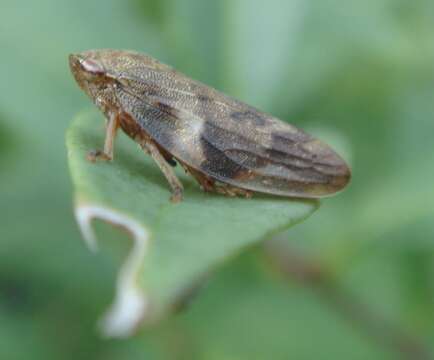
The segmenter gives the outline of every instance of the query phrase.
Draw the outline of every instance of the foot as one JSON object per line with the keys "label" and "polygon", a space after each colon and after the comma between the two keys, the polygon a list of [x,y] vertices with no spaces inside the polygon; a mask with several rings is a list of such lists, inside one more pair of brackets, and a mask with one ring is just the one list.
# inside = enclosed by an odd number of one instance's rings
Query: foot
{"label": "foot", "polygon": [[170,199],[173,204],[181,202],[183,197],[183,193],[182,189],[177,189],[173,191]]}
{"label": "foot", "polygon": [[87,156],[87,160],[91,162],[102,161],[111,161],[112,159],[112,157],[100,150],[92,150],[88,152]]}

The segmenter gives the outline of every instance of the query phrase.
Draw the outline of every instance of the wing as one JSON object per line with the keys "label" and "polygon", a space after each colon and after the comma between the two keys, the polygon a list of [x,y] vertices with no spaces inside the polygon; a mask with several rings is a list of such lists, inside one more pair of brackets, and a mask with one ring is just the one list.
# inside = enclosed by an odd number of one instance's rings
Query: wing
{"label": "wing", "polygon": [[138,78],[132,74],[124,75],[121,80],[122,90],[119,92],[124,109],[137,119],[147,133],[166,150],[193,168],[221,182],[245,189],[261,192],[287,196],[306,197],[322,197],[340,190],[349,182],[350,172],[346,164],[330,147],[300,130],[271,116],[174,71],[148,71],[152,72]]}
{"label": "wing", "polygon": [[[349,170],[344,161],[332,150],[328,146],[313,138],[304,132],[262,113],[250,110],[241,117],[237,115],[234,120],[233,114],[223,120],[225,126],[221,126],[218,120],[206,121],[201,138],[203,151],[207,160],[201,164],[202,169],[223,181],[235,186],[256,191],[289,196],[312,197],[319,197],[331,194],[341,189],[349,182]],[[258,119],[262,119],[264,125],[258,125]]]}

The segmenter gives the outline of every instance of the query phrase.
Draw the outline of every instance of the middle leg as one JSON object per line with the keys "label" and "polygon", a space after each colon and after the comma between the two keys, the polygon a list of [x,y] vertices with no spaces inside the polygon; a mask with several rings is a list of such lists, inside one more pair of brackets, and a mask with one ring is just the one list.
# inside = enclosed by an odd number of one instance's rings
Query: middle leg
{"label": "middle leg", "polygon": [[157,146],[153,141],[149,139],[145,139],[140,144],[143,150],[151,156],[157,164],[169,183],[172,190],[171,202],[176,203],[182,201],[183,191],[183,185],[177,177],[174,170],[164,157],[159,150]]}

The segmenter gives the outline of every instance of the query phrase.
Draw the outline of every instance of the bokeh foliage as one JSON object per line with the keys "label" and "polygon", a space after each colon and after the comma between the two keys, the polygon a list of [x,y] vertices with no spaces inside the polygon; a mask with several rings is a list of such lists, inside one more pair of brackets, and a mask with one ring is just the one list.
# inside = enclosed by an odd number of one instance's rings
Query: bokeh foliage
{"label": "bokeh foliage", "polygon": [[[349,190],[326,202],[313,218],[276,240],[276,245],[315,260],[333,282],[344,288],[389,323],[432,348],[434,333],[434,228],[432,224],[434,192],[433,140],[434,126],[434,3],[429,0],[306,1],[252,0],[221,1],[183,0],[70,1],[62,0],[1,0],[0,23],[0,152],[0,359],[102,358],[117,359],[239,359],[335,358],[370,359],[396,358],[398,348],[361,330],[359,325],[329,306],[311,283],[281,276],[259,248],[228,262],[211,280],[187,311],[127,341],[102,341],[94,331],[95,320],[112,298],[117,258],[107,250],[92,256],[83,245],[72,216],[71,187],[67,169],[64,133],[74,115],[90,104],[71,79],[65,58],[71,52],[92,48],[130,48],[149,53],[196,78],[304,128],[321,133],[336,132],[351,151],[354,178]],[[119,236],[105,230],[112,241]]]}

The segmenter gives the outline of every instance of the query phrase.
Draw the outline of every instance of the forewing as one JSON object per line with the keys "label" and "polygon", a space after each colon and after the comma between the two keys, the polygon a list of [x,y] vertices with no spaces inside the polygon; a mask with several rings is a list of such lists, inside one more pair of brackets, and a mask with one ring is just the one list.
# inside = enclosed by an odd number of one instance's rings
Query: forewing
{"label": "forewing", "polygon": [[349,178],[349,171],[344,161],[329,147],[300,130],[275,118],[176,72],[154,72],[148,76],[146,83],[129,75],[125,92],[134,97],[139,103],[132,110],[145,129],[162,147],[192,167],[222,182],[241,188],[262,192],[288,196],[319,197],[333,193],[345,186]]}
{"label": "forewing", "polygon": [[[229,183],[236,186],[261,192],[292,196],[319,197],[335,192],[348,182],[348,169],[342,159],[326,145],[308,135],[302,131],[260,112],[256,112],[252,116],[251,108],[245,118],[240,116],[221,119],[214,118],[206,122],[202,137],[203,147],[211,153],[212,162],[207,163],[202,165],[207,171],[223,178]],[[218,160],[225,158],[225,162],[237,165],[229,167],[220,166]],[[256,119],[253,123],[252,118],[262,118],[262,126]]]}

